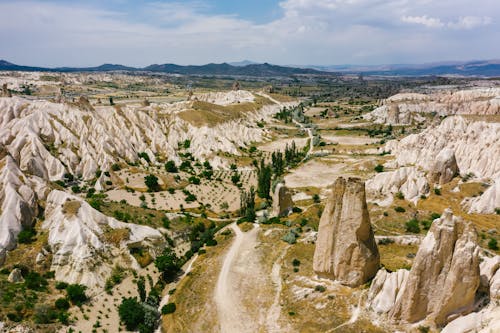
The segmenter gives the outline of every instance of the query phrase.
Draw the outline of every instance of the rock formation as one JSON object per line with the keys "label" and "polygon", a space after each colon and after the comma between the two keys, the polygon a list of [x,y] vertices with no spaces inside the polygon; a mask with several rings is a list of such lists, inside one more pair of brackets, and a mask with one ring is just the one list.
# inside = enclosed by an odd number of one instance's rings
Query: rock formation
{"label": "rock formation", "polygon": [[378,123],[397,124],[408,124],[412,121],[422,122],[427,119],[422,114],[436,114],[440,116],[467,114],[476,115],[495,115],[500,114],[500,88],[480,88],[478,89],[470,89],[453,92],[445,89],[434,93],[425,94],[411,93],[402,93],[392,96],[385,100],[383,105],[379,107],[370,113],[366,114],[364,118]]}
{"label": "rock formation", "polygon": [[21,270],[18,268],[14,268],[11,272],[8,277],[8,281],[12,283],[19,283],[24,281]]}
{"label": "rock formation", "polygon": [[2,93],[0,97],[12,97],[12,95],[7,86],[7,83],[4,83],[2,86]]}
{"label": "rock formation", "polygon": [[448,148],[445,148],[439,152],[431,169],[430,174],[431,182],[442,184],[450,182],[455,176],[459,174],[459,170],[455,156],[454,151]]}
{"label": "rock formation", "polygon": [[77,104],[79,107],[81,109],[85,111],[95,111],[94,109],[87,98],[84,96],[80,96]]}
{"label": "rock formation", "polygon": [[290,190],[282,183],[277,183],[273,196],[273,215],[281,217],[289,215],[292,212],[293,206],[292,196]]}
{"label": "rock formation", "polygon": [[79,283],[91,287],[94,292],[104,286],[105,281],[111,272],[114,263],[124,267],[139,268],[129,251],[129,247],[140,247],[149,251],[153,257],[164,247],[165,241],[160,232],[150,227],[120,222],[97,211],[80,198],[61,191],[53,190],[47,198],[46,217],[41,228],[49,231],[48,241],[53,257],[51,268],[55,273],[55,279],[69,283]]}
{"label": "rock formation", "polygon": [[235,81],[233,84],[232,89],[234,91],[239,91],[240,89],[240,85],[239,81]]}
{"label": "rock formation", "polygon": [[359,179],[350,177],[347,181],[343,178],[338,178],[332,188],[332,192],[328,200],[320,221],[313,264],[313,269],[319,276],[337,280],[346,285],[354,287],[363,284],[375,275],[379,267],[380,259],[378,249],[374,237],[367,208],[364,183]]}
{"label": "rock formation", "polygon": [[469,313],[473,309],[476,293],[480,283],[479,256],[479,248],[477,244],[477,233],[471,224],[452,214],[451,210],[447,209],[439,219],[434,220],[431,228],[420,246],[410,271],[406,273],[396,272],[390,274],[378,273],[372,284],[370,291],[370,302],[372,308],[379,313],[388,313],[389,318],[398,322],[414,323],[423,320],[427,320],[441,326],[460,315]]}
{"label": "rock formation", "polygon": [[389,206],[393,201],[393,197],[396,193],[401,192],[406,200],[416,203],[422,195],[427,195],[429,192],[429,186],[425,173],[415,167],[411,166],[409,167],[403,167],[393,171],[383,172],[377,174],[366,182],[366,189],[370,202],[375,202],[381,206]]}

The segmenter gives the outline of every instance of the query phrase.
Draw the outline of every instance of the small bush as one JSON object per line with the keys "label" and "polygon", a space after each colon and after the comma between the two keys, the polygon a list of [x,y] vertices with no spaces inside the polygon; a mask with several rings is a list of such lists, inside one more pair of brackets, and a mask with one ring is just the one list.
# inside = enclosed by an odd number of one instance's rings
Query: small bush
{"label": "small bush", "polygon": [[124,323],[127,330],[132,331],[136,330],[139,325],[143,322],[144,318],[144,309],[142,305],[138,302],[136,298],[124,298],[118,309],[120,320]]}
{"label": "small bush", "polygon": [[162,307],[161,312],[164,315],[174,313],[176,311],[176,307],[175,303],[168,303]]}
{"label": "small bush", "polygon": [[56,282],[55,287],[56,289],[61,290],[66,289],[68,285],[68,283],[60,281],[58,282]]}
{"label": "small bush", "polygon": [[42,277],[39,273],[31,271],[26,274],[24,278],[25,279],[24,283],[26,287],[26,288],[39,291],[45,289],[48,283],[46,279]]}
{"label": "small bush", "polygon": [[85,302],[86,300],[87,302],[87,297],[85,293],[86,287],[87,286],[76,284],[72,284],[67,286],[66,290],[68,298],[72,303],[79,306]]}
{"label": "small bush", "polygon": [[424,220],[420,221],[420,222],[424,230],[429,230],[432,224],[432,221],[427,220]]}
{"label": "small bush", "polygon": [[378,241],[379,246],[380,245],[388,245],[394,243],[394,240],[389,238],[383,238]]}
{"label": "small bush", "polygon": [[434,193],[437,195],[441,195],[441,189],[437,188],[434,188]]}
{"label": "small bush", "polygon": [[416,233],[420,233],[420,229],[418,220],[414,219],[410,220],[405,223],[406,230],[407,232]]}
{"label": "small bush", "polygon": [[320,196],[318,194],[314,194],[312,198],[314,203],[320,203],[321,199],[320,201]]}
{"label": "small bush", "polygon": [[402,200],[404,199],[404,196],[402,192],[397,192],[395,195],[396,198]]}
{"label": "small bush", "polygon": [[374,169],[375,172],[380,173],[384,171],[384,166],[380,164],[379,164],[375,166]]}
{"label": "small bush", "polygon": [[430,216],[431,220],[434,220],[441,217],[441,215],[437,213],[433,212]]}
{"label": "small bush", "polygon": [[60,310],[65,310],[69,309],[70,305],[67,299],[65,298],[58,298],[55,302],[55,307]]}
{"label": "small bush", "polygon": [[315,291],[320,292],[321,292],[321,293],[326,291],[326,288],[324,286],[320,285],[316,285],[315,287]]}
{"label": "small bush", "polygon": [[296,267],[300,266],[301,263],[300,260],[297,259],[293,259],[292,264],[295,268]]}
{"label": "small bush", "polygon": [[496,250],[495,251],[499,249],[497,240],[494,238],[490,238],[489,242],[488,243],[488,248],[492,250]]}
{"label": "small bush", "polygon": [[299,207],[294,206],[292,209],[292,212],[295,213],[301,213],[302,211],[303,210]]}
{"label": "small bush", "polygon": [[399,213],[403,213],[406,212],[406,209],[400,206],[396,206],[394,209],[395,211]]}
{"label": "small bush", "polygon": [[116,172],[117,171],[121,170],[121,167],[117,164],[116,163],[111,166],[111,170]]}
{"label": "small bush", "polygon": [[18,243],[24,244],[28,244],[32,243],[35,239],[34,238],[36,234],[36,232],[34,229],[30,228],[29,228],[21,231],[18,235]]}

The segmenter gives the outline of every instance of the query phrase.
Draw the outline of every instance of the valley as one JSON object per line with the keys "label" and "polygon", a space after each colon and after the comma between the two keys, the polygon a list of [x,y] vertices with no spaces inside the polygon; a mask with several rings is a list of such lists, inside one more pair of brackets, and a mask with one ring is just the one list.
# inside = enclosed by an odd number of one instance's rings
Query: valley
{"label": "valley", "polygon": [[468,78],[371,78],[306,74],[282,77],[212,77],[135,72],[5,72],[0,72],[0,84],[6,84],[0,102],[0,331],[13,332],[362,332],[494,332],[500,328],[500,127],[500,81]]}

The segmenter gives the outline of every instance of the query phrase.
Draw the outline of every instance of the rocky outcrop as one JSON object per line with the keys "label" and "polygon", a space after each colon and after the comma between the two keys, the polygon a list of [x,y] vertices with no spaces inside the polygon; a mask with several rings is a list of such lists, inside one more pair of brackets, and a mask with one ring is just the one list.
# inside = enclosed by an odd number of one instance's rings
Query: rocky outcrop
{"label": "rocky outcrop", "polygon": [[314,271],[321,277],[333,279],[352,287],[358,286],[366,282],[376,274],[380,263],[380,257],[373,233],[367,208],[365,193],[365,185],[360,179],[354,178],[345,179],[340,177],[335,182],[320,220],[313,264]]}
{"label": "rocky outcrop", "polygon": [[393,272],[389,275],[380,272],[373,282],[370,292],[370,302],[372,308],[379,313],[387,313],[390,319],[399,322],[413,323],[425,320],[441,326],[460,315],[469,313],[473,309],[476,293],[480,284],[479,253],[479,248],[477,244],[477,233],[471,224],[453,215],[448,208],[439,219],[434,220],[431,228],[420,246],[411,269],[408,273]]}
{"label": "rocky outcrop", "polygon": [[24,281],[24,279],[22,275],[21,269],[17,268],[14,268],[11,272],[8,277],[8,281],[12,283],[20,283]]}
{"label": "rocky outcrop", "polygon": [[[443,116],[452,115],[495,115],[500,114],[500,88],[479,88],[457,91],[443,90],[433,93],[426,94],[410,93],[403,93],[392,96],[385,100],[383,105],[363,117],[366,119],[371,120],[377,123],[396,124],[409,124],[413,121],[423,122],[426,118],[421,116],[427,114]],[[397,107],[397,117],[395,111]]]}
{"label": "rocky outcrop", "polygon": [[500,209],[500,177],[498,177],[493,184],[486,189],[483,194],[478,197],[468,198],[464,199],[462,205],[467,209],[469,213],[490,214],[494,214],[496,209]]}
{"label": "rocky outcrop", "polygon": [[2,92],[0,96],[1,97],[12,97],[11,93],[8,88],[7,83],[4,83],[2,86]]}
{"label": "rocky outcrop", "polygon": [[49,231],[48,241],[53,257],[51,268],[55,273],[55,279],[69,283],[80,283],[92,288],[96,292],[102,288],[114,265],[118,264],[123,267],[139,268],[129,251],[129,246],[138,247],[148,250],[153,257],[164,247],[165,241],[160,232],[150,227],[120,222],[97,211],[80,198],[61,191],[54,190],[48,195],[46,210],[46,218],[41,228]]}
{"label": "rocky outcrop", "polygon": [[293,206],[292,196],[290,190],[282,183],[276,184],[276,187],[273,196],[273,215],[281,217],[289,215],[292,212]]}
{"label": "rocky outcrop", "polygon": [[16,245],[17,236],[23,228],[31,227],[38,212],[38,196],[32,188],[36,186],[20,170],[14,160],[10,155],[6,155],[0,161],[0,201],[1,205],[0,226],[0,264],[4,263],[6,251],[14,249]]}
{"label": "rocky outcrop", "polygon": [[451,149],[445,148],[439,152],[435,159],[435,161],[430,171],[430,176],[431,182],[437,183],[442,185],[451,181],[455,176],[459,174],[459,170],[455,156],[454,151]]}
{"label": "rocky outcrop", "polygon": [[483,291],[487,293],[491,300],[500,300],[500,255],[495,256],[490,258],[482,258],[483,260],[480,265],[481,281],[481,287]]}
{"label": "rocky outcrop", "polygon": [[429,185],[426,176],[424,172],[415,167],[403,167],[396,170],[379,173],[372,178],[366,181],[366,189],[368,196],[370,202],[375,202],[381,206],[388,206],[393,202],[393,198],[396,193],[401,192],[406,200],[416,203],[422,195],[427,195],[429,192]]}

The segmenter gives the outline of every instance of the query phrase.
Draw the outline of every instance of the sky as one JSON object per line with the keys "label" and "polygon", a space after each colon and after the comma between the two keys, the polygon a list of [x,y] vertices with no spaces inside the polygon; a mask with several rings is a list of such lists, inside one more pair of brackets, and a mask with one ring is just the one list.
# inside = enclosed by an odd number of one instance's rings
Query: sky
{"label": "sky", "polygon": [[186,0],[182,1],[142,0],[71,0],[20,0],[12,1],[0,0],[0,58],[17,64],[39,66],[92,66],[111,63],[141,67],[156,63],[201,64],[249,60],[283,65],[388,64],[414,64],[454,60],[500,59],[500,0],[228,0]]}

